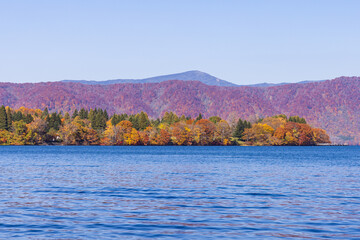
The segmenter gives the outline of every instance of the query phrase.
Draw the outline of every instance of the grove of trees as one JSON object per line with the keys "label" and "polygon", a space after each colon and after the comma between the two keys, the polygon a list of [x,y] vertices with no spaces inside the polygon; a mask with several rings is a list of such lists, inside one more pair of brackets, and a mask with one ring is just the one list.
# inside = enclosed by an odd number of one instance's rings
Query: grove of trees
{"label": "grove of trees", "polygon": [[207,119],[200,113],[195,119],[188,116],[178,116],[172,112],[166,112],[160,119],[150,119],[145,112],[131,115],[125,114],[115,114],[109,115],[105,109],[77,109],[70,113],[49,112],[47,108],[43,110],[26,108],[12,109],[10,107],[0,106],[0,145],[7,145],[201,145],[257,145],[261,146],[282,145],[313,145],[330,143],[329,137],[323,129],[309,127],[304,118],[297,116],[290,116],[280,115],[259,119],[255,122],[239,119],[235,124],[231,124],[217,116],[212,116]]}

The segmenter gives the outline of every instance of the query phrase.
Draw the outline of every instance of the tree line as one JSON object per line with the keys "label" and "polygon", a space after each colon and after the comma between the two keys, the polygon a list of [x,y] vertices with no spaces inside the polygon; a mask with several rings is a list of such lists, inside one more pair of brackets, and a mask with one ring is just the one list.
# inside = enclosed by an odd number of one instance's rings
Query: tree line
{"label": "tree line", "polygon": [[7,145],[201,145],[268,145],[314,145],[326,143],[330,143],[329,137],[323,129],[313,128],[307,124],[305,119],[298,116],[277,115],[272,117],[261,118],[254,122],[250,122],[239,118],[236,122],[229,123],[218,116],[212,116],[205,119],[201,113],[195,118],[188,116],[179,116],[172,112],[165,112],[161,118],[153,119],[148,117],[147,113],[143,112],[136,114],[115,114],[109,115],[106,110],[100,108],[75,110],[71,113],[51,112],[46,108],[42,110],[22,107],[16,110],[9,107],[0,106],[0,145]]}

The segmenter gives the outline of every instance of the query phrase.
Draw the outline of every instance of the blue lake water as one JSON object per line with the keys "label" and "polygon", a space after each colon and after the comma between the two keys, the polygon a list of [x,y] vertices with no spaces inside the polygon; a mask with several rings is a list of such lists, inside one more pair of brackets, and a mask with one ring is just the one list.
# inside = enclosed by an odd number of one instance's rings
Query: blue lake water
{"label": "blue lake water", "polygon": [[0,151],[0,239],[160,239],[296,239],[360,239],[360,147],[119,147],[3,146]]}

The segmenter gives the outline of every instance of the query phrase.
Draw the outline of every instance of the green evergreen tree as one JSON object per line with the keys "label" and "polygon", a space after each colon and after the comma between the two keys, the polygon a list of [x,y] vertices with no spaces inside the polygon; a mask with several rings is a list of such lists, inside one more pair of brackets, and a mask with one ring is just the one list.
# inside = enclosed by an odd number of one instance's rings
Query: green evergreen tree
{"label": "green evergreen tree", "polygon": [[100,120],[97,110],[95,111],[94,109],[94,116],[93,116],[91,124],[92,128],[97,130],[99,128],[99,124]]}
{"label": "green evergreen tree", "polygon": [[110,120],[109,119],[109,116],[106,109],[105,109],[103,113],[103,115],[106,121]]}
{"label": "green evergreen tree", "polygon": [[12,127],[12,113],[10,107],[8,107],[6,111],[7,117],[7,128],[9,131]]}
{"label": "green evergreen tree", "polygon": [[241,139],[243,136],[244,130],[247,128],[251,128],[251,123],[245,120],[244,122],[240,117],[236,125],[235,130],[233,133],[233,137],[236,138]]}
{"label": "green evergreen tree", "polygon": [[195,120],[195,123],[203,118],[201,113],[200,112],[198,116]]}
{"label": "green evergreen tree", "polygon": [[56,122],[57,130],[59,130],[62,123],[61,118],[62,118],[60,114],[57,114],[56,117]]}
{"label": "green evergreen tree", "polygon": [[116,114],[114,114],[111,118],[111,123],[113,126],[117,125],[120,121],[119,120],[119,116]]}
{"label": "green evergreen tree", "polygon": [[288,120],[289,122],[293,122],[306,124],[306,120],[303,118],[298,117],[300,116],[290,116]]}
{"label": "green evergreen tree", "polygon": [[250,122],[245,120],[245,128],[251,128],[252,126]]}
{"label": "green evergreen tree", "polygon": [[128,119],[130,117],[125,113],[123,114],[121,114],[120,117],[120,121],[123,121]]}
{"label": "green evergreen tree", "polygon": [[[91,123],[92,128],[96,130],[102,130],[106,128],[106,118],[103,110],[102,109],[98,109],[94,108],[96,109],[92,112],[90,110],[89,116]],[[91,119],[90,116],[90,112],[91,114]]]}
{"label": "green evergreen tree", "polygon": [[184,114],[180,116],[182,117],[179,118],[179,121],[186,121],[187,120]]}
{"label": "green evergreen tree", "polygon": [[169,123],[170,121],[170,113],[166,112],[165,112],[161,120],[162,123]]}
{"label": "green evergreen tree", "polygon": [[14,113],[12,117],[12,119],[15,123],[15,121],[19,121],[24,119],[24,117],[21,111],[18,111],[14,112]]}
{"label": "green evergreen tree", "polygon": [[3,104],[0,108],[0,129],[4,130],[8,130],[8,124],[6,110],[4,105]]}
{"label": "green evergreen tree", "polygon": [[120,122],[127,119],[128,117],[128,115],[127,114],[123,114],[119,115],[115,114],[111,117],[111,124],[114,126]]}
{"label": "green evergreen tree", "polygon": [[138,130],[139,128],[138,122],[138,118],[137,115],[130,115],[128,120],[132,123],[133,127],[134,128]]}
{"label": "green evergreen tree", "polygon": [[33,118],[31,114],[27,114],[24,118],[25,123],[28,124],[32,122],[33,120]]}
{"label": "green evergreen tree", "polygon": [[64,118],[66,121],[70,120],[70,115],[67,111],[64,116]]}
{"label": "green evergreen tree", "polygon": [[104,110],[100,108],[99,107],[98,112],[102,118],[104,116],[103,111]]}
{"label": "green evergreen tree", "polygon": [[143,130],[150,125],[150,122],[147,114],[142,111],[141,112],[138,116],[138,126],[139,130]]}
{"label": "green evergreen tree", "polygon": [[154,127],[158,127],[161,122],[159,118],[155,119],[157,120],[150,120],[151,126]]}
{"label": "green evergreen tree", "polygon": [[209,118],[209,120],[216,124],[217,123],[221,121],[221,118],[217,116],[213,116]]}
{"label": "green evergreen tree", "polygon": [[102,129],[102,130],[106,128],[106,123],[107,121],[105,116],[104,115],[103,113],[101,116],[100,114],[99,128]]}
{"label": "green evergreen tree", "polygon": [[162,123],[166,123],[170,125],[176,122],[179,122],[180,121],[179,117],[174,113],[172,112],[168,113],[170,112],[165,112],[165,113],[161,121]]}
{"label": "green evergreen tree", "polygon": [[55,112],[53,112],[47,119],[48,126],[48,130],[52,129],[57,130],[59,130],[60,129],[61,121],[60,115]]}
{"label": "green evergreen tree", "polygon": [[42,113],[41,116],[42,120],[43,119],[47,118],[49,114],[48,108],[46,107]]}
{"label": "green evergreen tree", "polygon": [[273,116],[273,118],[282,118],[286,120],[287,120],[287,116],[284,114],[281,114]]}
{"label": "green evergreen tree", "polygon": [[171,111],[172,119],[172,124],[180,121],[180,119],[177,114],[176,114],[172,112]]}
{"label": "green evergreen tree", "polygon": [[72,119],[76,119],[74,118],[76,117],[80,114],[78,114],[78,110],[76,109],[75,109],[72,115]]}
{"label": "green evergreen tree", "polygon": [[87,119],[88,117],[88,112],[83,108],[82,107],[79,113],[80,120],[81,119]]}
{"label": "green evergreen tree", "polygon": [[92,109],[90,109],[88,116],[88,118],[92,124],[94,121],[95,115],[95,111]]}

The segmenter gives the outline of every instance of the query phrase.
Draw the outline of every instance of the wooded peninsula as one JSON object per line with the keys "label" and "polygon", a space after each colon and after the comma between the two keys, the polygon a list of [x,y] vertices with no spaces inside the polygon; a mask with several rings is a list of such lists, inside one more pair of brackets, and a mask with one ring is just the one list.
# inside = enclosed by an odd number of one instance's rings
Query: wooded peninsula
{"label": "wooded peninsula", "polygon": [[99,108],[75,110],[71,113],[54,112],[50,113],[47,108],[43,110],[25,108],[13,109],[7,106],[0,106],[0,145],[123,145],[192,145],[203,146],[210,145],[271,146],[310,146],[330,143],[330,139],[325,130],[309,126],[304,118],[297,116],[276,115],[271,117],[261,118],[254,122],[250,122],[239,118],[237,121],[228,122],[217,116],[213,116],[206,119],[200,114],[195,118],[184,116],[178,116],[172,112],[167,112],[160,118],[151,120],[145,112],[130,115],[126,114],[115,114],[109,115],[107,111]]}

